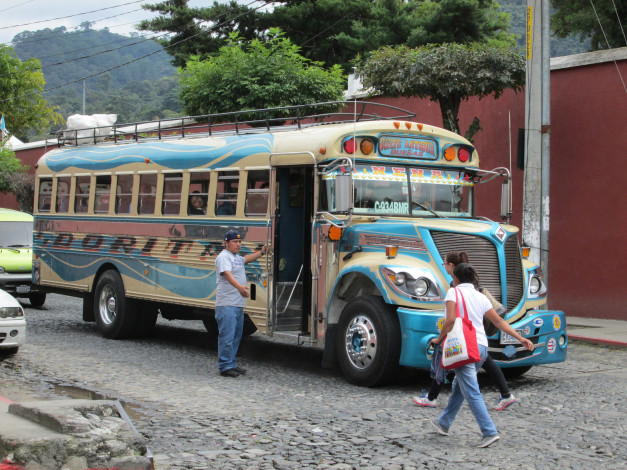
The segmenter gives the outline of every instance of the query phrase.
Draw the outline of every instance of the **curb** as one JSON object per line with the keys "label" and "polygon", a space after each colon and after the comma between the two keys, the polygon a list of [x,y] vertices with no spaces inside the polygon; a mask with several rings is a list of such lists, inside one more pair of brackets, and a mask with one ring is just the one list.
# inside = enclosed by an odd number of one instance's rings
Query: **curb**
{"label": "curb", "polygon": [[579,336],[571,334],[568,334],[569,341],[572,340],[594,344],[606,345],[610,346],[623,347],[627,347],[627,342],[621,341],[612,340],[596,338],[592,338],[587,336]]}

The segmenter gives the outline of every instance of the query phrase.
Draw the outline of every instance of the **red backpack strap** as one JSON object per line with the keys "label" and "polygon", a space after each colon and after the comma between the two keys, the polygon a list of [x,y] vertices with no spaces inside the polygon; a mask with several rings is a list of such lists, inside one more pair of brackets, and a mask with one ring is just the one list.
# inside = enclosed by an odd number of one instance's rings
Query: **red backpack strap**
{"label": "red backpack strap", "polygon": [[[456,317],[461,317],[460,310],[460,306],[458,293],[458,289],[457,288],[453,288],[455,292],[456,298]],[[462,295],[462,299],[463,301],[463,297]],[[461,293],[459,294],[460,296],[461,294]]]}

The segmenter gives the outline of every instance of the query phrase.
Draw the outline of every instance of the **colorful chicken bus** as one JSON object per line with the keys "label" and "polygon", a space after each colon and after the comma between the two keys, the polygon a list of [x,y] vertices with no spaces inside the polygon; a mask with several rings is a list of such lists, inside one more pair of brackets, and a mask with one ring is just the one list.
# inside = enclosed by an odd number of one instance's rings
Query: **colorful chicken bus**
{"label": "colorful chicken bus", "polygon": [[83,297],[83,320],[94,322],[104,337],[119,338],[150,334],[158,318],[202,320],[210,332],[216,328],[213,312],[216,290],[215,257],[223,248],[224,232],[234,228],[243,235],[242,255],[268,244],[269,254],[245,266],[250,294],[246,308],[246,333],[254,332],[323,348],[323,364],[338,363],[349,382],[370,386],[388,381],[400,367],[429,368],[428,342],[437,335],[444,313],[443,299],[451,281],[441,262],[450,250],[466,250],[483,284],[507,308],[503,318],[537,346],[531,353],[509,336],[490,330],[489,351],[498,364],[513,374],[521,374],[534,365],[565,361],[567,344],[565,317],[562,311],[541,310],[548,297],[539,268],[521,255],[517,228],[476,216],[475,189],[483,182],[496,178],[503,180],[503,216],[509,217],[508,170],[481,171],[476,149],[464,138],[442,129],[412,121],[413,114],[371,103],[355,103],[350,111],[330,116],[307,117],[303,107],[281,108],[290,112],[290,118],[269,119],[273,112],[264,111],[261,118],[247,122],[236,112],[228,125],[224,115],[189,118],[167,132],[167,122],[156,123],[153,132],[138,132],[141,127],[116,128],[104,139],[95,131],[92,145],[76,145],[69,132],[63,145],[43,156],[37,164],[35,204],[34,282],[47,290]]}

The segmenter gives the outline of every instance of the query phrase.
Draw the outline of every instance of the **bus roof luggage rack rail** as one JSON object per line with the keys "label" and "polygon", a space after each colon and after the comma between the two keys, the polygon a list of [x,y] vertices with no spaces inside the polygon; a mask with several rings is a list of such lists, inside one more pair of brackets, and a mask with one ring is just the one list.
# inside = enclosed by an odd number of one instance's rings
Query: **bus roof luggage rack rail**
{"label": "bus roof luggage rack rail", "polygon": [[317,125],[378,120],[408,120],[415,117],[415,113],[396,107],[379,103],[363,101],[334,101],[329,102],[240,111],[191,116],[110,126],[92,127],[57,131],[58,146],[73,145],[145,141],[166,138],[180,138],[190,134],[197,137],[211,136],[216,133],[227,134],[261,133],[271,130],[292,130]]}

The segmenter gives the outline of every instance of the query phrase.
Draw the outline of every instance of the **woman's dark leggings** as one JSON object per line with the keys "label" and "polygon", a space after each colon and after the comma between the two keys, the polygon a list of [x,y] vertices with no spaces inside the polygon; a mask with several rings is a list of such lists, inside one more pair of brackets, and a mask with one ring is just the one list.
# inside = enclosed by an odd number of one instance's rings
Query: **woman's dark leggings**
{"label": "woman's dark leggings", "polygon": [[[511,394],[502,371],[489,355],[481,367],[488,373],[500,392],[502,398],[509,398]],[[433,379],[428,395],[428,399],[432,401],[436,399],[440,392],[442,384],[439,384]]]}

